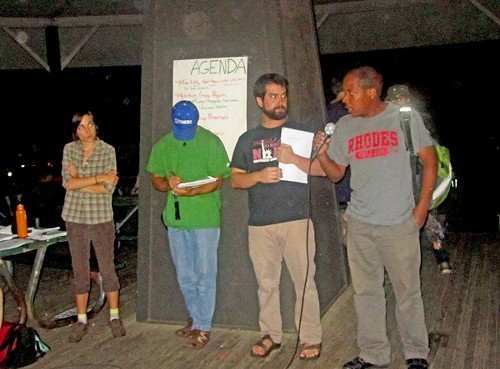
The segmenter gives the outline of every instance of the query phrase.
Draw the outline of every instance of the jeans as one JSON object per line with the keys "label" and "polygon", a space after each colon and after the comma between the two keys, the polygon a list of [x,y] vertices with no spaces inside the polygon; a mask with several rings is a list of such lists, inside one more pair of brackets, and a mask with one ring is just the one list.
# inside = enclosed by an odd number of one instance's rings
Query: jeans
{"label": "jeans", "polygon": [[220,228],[215,228],[184,230],[168,227],[168,236],[170,245],[170,249],[180,289],[183,295],[188,312],[193,320],[192,329],[197,329],[205,331],[210,331],[215,308],[216,296],[217,258],[217,252],[220,235]]}

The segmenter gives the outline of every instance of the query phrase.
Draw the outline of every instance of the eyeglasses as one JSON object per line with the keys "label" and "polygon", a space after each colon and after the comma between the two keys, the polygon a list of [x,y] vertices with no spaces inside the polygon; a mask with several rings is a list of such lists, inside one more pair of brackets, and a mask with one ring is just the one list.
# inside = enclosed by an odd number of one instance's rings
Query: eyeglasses
{"label": "eyeglasses", "polygon": [[76,128],[79,130],[84,130],[82,129],[87,128],[89,129],[93,127],[95,127],[95,123],[89,122],[91,123],[85,124],[87,125],[83,124],[81,124]]}

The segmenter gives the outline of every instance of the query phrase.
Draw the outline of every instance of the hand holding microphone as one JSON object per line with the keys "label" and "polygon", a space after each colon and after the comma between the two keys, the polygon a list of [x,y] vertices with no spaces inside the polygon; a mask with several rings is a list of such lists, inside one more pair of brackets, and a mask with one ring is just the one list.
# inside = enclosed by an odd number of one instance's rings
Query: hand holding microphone
{"label": "hand holding microphone", "polygon": [[326,142],[326,140],[330,138],[333,134],[335,130],[335,124],[331,122],[328,122],[324,128],[324,131],[325,135],[324,139],[320,145],[314,148],[313,148],[310,159],[311,161],[315,159],[317,155],[320,150],[324,145]]}

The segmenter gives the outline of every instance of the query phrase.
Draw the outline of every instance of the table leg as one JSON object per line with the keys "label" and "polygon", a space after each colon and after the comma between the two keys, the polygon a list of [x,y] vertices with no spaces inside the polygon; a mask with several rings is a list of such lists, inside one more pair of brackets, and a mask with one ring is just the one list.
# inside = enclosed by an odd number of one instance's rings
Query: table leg
{"label": "table leg", "polygon": [[22,292],[17,286],[14,281],[13,276],[8,266],[4,260],[0,258],[0,274],[3,278],[17,303],[19,311],[19,318],[18,323],[22,324],[26,323],[27,319],[27,305],[24,294]]}
{"label": "table leg", "polygon": [[[62,313],[48,320],[43,320],[38,317],[35,310],[34,301],[39,282],[40,274],[47,247],[44,247],[37,250],[26,294],[26,303],[28,315],[38,326],[48,329],[52,329],[64,326],[73,323],[77,321],[76,309],[72,309],[67,312]],[[89,320],[100,312],[105,304],[106,299],[102,284],[100,273],[91,272],[90,278],[99,288],[99,295],[93,306],[89,310],[87,314]]]}

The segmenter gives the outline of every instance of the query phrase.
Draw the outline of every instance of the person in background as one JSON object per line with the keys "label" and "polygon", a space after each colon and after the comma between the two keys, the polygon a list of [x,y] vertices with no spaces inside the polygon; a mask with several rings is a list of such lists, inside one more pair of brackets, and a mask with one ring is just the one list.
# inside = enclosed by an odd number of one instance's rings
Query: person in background
{"label": "person in background", "polygon": [[[346,229],[346,222],[345,211],[350,200],[351,189],[350,184],[350,167],[348,166],[342,179],[334,184],[334,188],[338,205],[339,205],[341,227],[341,231],[344,243],[345,243]],[[343,91],[342,81],[334,77],[331,82],[330,87],[331,92],[334,98],[327,105],[327,121],[336,124],[339,119],[349,113],[342,101],[345,95]]]}
{"label": "person in background", "polygon": [[[308,184],[280,180],[283,175],[278,162],[293,164],[307,174],[309,170],[310,159],[296,155],[290,146],[281,142],[281,132],[283,127],[307,131],[311,130],[305,125],[288,120],[288,80],[279,74],[269,73],[259,77],[255,83],[253,92],[256,102],[262,113],[262,120],[260,125],[242,134],[239,138],[234,151],[231,163],[231,183],[233,188],[248,190],[250,215],[248,229],[249,252],[258,284],[259,320],[261,338],[251,349],[251,356],[265,359],[273,350],[281,348],[282,334],[282,318],[280,312],[280,284],[282,261],[284,259],[294,285],[296,298],[295,309],[295,322],[300,334],[301,347],[299,357],[303,360],[315,360],[321,355],[322,332],[319,300],[315,279],[315,248],[314,227],[308,216]],[[316,159],[311,166],[311,175],[324,175]]]}
{"label": "person in background", "polygon": [[[381,100],[383,77],[378,71],[368,65],[348,71],[343,80],[344,103],[350,114],[341,118],[333,135],[319,151],[317,158],[328,178],[337,182],[344,174],[347,166],[351,165],[351,199],[347,208],[347,246],[348,260],[354,292],[354,301],[357,318],[357,343],[360,350],[359,356],[343,365],[343,369],[364,369],[390,366],[391,346],[387,335],[386,316],[386,300],[384,286],[384,274],[386,269],[396,298],[396,317],[407,369],[428,369],[429,346],[420,281],[421,255],[420,251],[419,232],[425,221],[437,175],[437,160],[431,137],[417,111],[412,112],[414,148],[423,164],[422,186],[418,204],[414,201],[410,162],[406,149],[404,132],[400,129],[399,106]],[[315,133],[313,146],[319,145],[326,139],[323,131]]]}
{"label": "person in background", "polygon": [[112,204],[112,195],[118,182],[115,148],[98,138],[98,127],[90,110],[74,113],[71,124],[73,141],[64,146],[62,165],[62,184],[66,191],[62,213],[62,217],[66,223],[67,238],[71,255],[78,320],[72,327],[68,342],[78,342],[88,333],[87,312],[90,284],[90,260],[91,243],[94,248],[109,308],[109,323],[113,337],[125,336],[126,332],[119,315],[119,294],[120,284],[115,270],[114,255],[115,227]]}
{"label": "person in background", "polygon": [[339,119],[348,113],[347,109],[343,103],[342,100],[344,96],[342,81],[335,77],[333,77],[331,81],[330,86],[331,93],[333,98],[327,105],[327,121],[331,122],[336,124]]}
{"label": "person in background", "polygon": [[[220,138],[208,130],[198,125],[199,111],[191,101],[179,101],[171,110],[172,131],[163,137],[154,145],[146,168],[151,174],[152,185],[156,190],[167,193],[167,200],[162,213],[162,219],[167,230],[171,255],[176,271],[177,279],[188,311],[190,315],[187,325],[174,333],[187,339],[187,345],[195,349],[202,349],[209,342],[216,299],[217,253],[220,235],[221,213],[221,202],[220,189],[223,183],[223,178],[229,177],[230,172],[228,155]],[[196,187],[178,187],[182,183],[201,179],[208,176],[215,177],[215,181]]]}
{"label": "person in background", "polygon": [[[453,272],[449,254],[445,248],[445,214],[439,213],[438,208],[429,211],[428,217],[424,229],[425,234],[432,244],[436,261],[442,274],[448,274]],[[423,104],[419,103],[411,96],[409,88],[405,85],[397,84],[388,88],[387,93],[387,99],[396,104],[402,106],[409,106],[416,110],[421,114],[425,124],[435,142],[438,142],[437,134],[434,123],[430,114],[425,109]]]}

